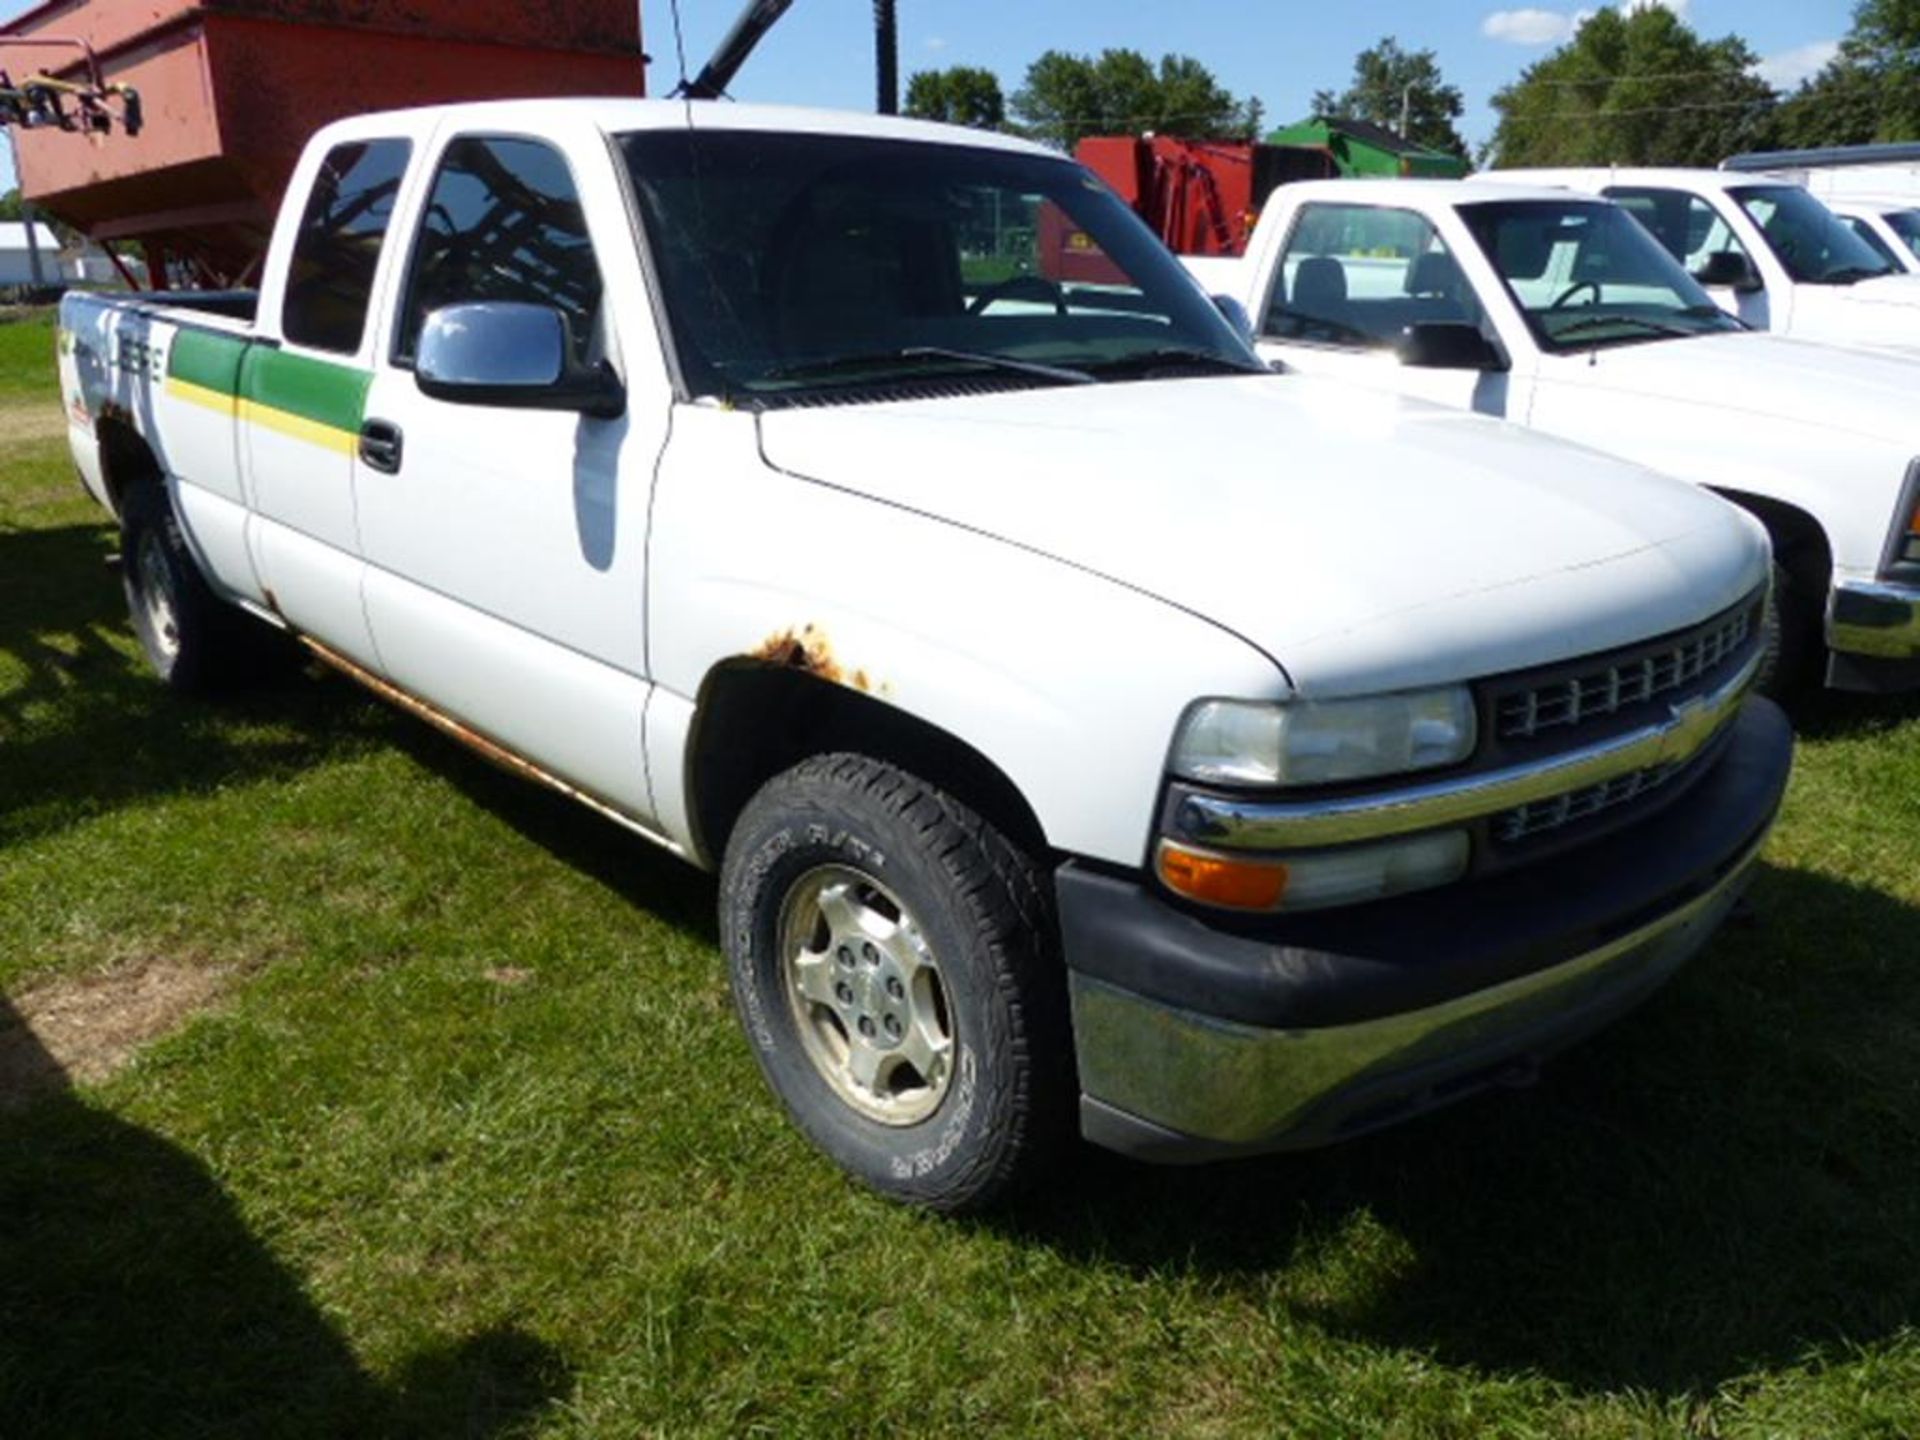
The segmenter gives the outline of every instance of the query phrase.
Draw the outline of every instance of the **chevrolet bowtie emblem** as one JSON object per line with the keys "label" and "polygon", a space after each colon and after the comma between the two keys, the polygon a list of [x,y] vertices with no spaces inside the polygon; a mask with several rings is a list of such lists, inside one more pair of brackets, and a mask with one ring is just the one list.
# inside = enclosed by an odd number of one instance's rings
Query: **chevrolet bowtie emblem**
{"label": "chevrolet bowtie emblem", "polygon": [[1669,705],[1670,719],[1661,731],[1657,763],[1663,765],[1686,758],[1701,749],[1716,729],[1722,714],[1717,707],[1710,707],[1707,697],[1695,697]]}

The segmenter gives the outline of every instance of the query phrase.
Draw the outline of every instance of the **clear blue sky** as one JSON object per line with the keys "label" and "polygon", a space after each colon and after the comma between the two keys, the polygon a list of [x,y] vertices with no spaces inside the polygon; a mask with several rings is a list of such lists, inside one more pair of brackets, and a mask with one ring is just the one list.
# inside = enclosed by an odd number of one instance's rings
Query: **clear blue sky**
{"label": "clear blue sky", "polygon": [[[1010,97],[1032,59],[1050,48],[1086,53],[1127,46],[1153,57],[1172,51],[1202,60],[1235,95],[1258,95],[1275,125],[1303,117],[1315,88],[1344,88],[1356,53],[1389,33],[1409,48],[1433,48],[1448,79],[1462,89],[1468,104],[1462,132],[1477,145],[1493,128],[1489,97],[1571,30],[1576,17],[1600,0],[1484,0],[1087,0],[899,0],[902,74],[952,64],[981,65],[996,72]],[[798,0],[734,85],[735,98],[865,108],[872,104],[871,6],[864,0]],[[1781,63],[1775,78],[1798,80],[1847,29],[1853,0],[1666,0],[1708,38],[1738,32],[1760,56]],[[681,0],[689,67],[697,69],[741,8],[741,0]],[[663,0],[650,0],[643,10],[656,90],[664,93],[676,75],[670,6]]]}
{"label": "clear blue sky", "polygon": [[[1050,47],[1089,54],[1110,47],[1189,54],[1209,66],[1235,95],[1258,95],[1275,125],[1302,117],[1316,87],[1344,88],[1356,53],[1389,33],[1409,48],[1433,48],[1448,79],[1463,90],[1468,104],[1462,132],[1476,145],[1492,131],[1491,94],[1552,48],[1597,1],[1400,0],[1342,3],[1338,0],[899,0],[902,81],[915,70],[964,63],[993,69],[1010,97],[1030,61]],[[737,99],[869,109],[874,95],[870,5],[867,0],[798,0],[733,85]],[[1775,83],[1789,83],[1816,69],[1848,26],[1853,0],[1657,0],[1679,11],[1706,37],[1738,33],[1766,60]],[[680,0],[689,68],[697,69],[739,12],[745,0]],[[665,94],[678,76],[668,0],[644,0],[643,12],[654,94]],[[0,181],[12,185],[10,152],[0,149]],[[29,8],[20,0],[0,0],[0,17]]]}

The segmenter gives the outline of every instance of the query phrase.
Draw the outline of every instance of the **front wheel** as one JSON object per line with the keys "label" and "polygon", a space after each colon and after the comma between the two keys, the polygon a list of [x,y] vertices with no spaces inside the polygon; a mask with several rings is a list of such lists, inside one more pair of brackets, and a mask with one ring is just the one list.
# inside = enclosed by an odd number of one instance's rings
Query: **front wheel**
{"label": "front wheel", "polygon": [[1030,1178],[1066,1146],[1074,1092],[1062,980],[1041,880],[1032,862],[966,806],[889,764],[843,753],[810,759],[770,781],[749,804],[730,837],[722,872],[721,926],[737,1007],[764,1074],[801,1130],[844,1169],[884,1194],[947,1212],[984,1206]]}

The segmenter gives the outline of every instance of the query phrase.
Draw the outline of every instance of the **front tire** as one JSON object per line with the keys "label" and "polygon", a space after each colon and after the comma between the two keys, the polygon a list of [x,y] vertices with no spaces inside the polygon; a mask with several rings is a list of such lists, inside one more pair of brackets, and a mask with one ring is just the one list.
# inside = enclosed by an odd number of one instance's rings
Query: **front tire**
{"label": "front tire", "polygon": [[1074,1087],[1063,987],[1045,889],[1032,862],[968,807],[902,770],[863,756],[840,754],[810,759],[770,781],[747,806],[731,834],[722,868],[721,931],[740,1017],[766,1078],[802,1131],[845,1171],[890,1197],[948,1212],[983,1207],[1026,1182],[1068,1146]]}
{"label": "front tire", "polygon": [[1756,688],[1775,700],[1789,701],[1815,686],[1825,654],[1825,587],[1790,560],[1774,559],[1771,594],[1763,616],[1763,658]]}

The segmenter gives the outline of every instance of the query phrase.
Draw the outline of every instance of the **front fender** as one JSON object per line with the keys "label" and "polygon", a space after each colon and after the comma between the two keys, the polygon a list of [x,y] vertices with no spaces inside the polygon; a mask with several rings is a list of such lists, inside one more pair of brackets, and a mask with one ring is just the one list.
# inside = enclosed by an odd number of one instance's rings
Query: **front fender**
{"label": "front fender", "polygon": [[759,457],[751,415],[684,405],[655,479],[648,590],[649,663],[658,689],[648,728],[649,769],[661,822],[684,844],[691,841],[681,763],[696,701],[713,667],[746,657],[800,667],[901,709],[968,744],[998,766],[1022,793],[1054,847],[1130,866],[1143,860],[1173,727],[1187,704],[1203,695],[1279,696],[1287,689],[1279,668],[1246,641],[1158,599],[1057,560],[916,512],[773,470]]}

